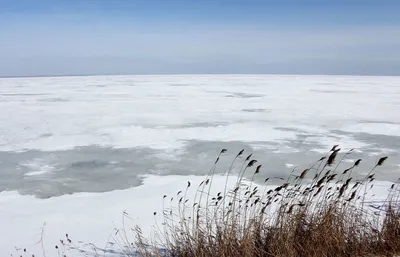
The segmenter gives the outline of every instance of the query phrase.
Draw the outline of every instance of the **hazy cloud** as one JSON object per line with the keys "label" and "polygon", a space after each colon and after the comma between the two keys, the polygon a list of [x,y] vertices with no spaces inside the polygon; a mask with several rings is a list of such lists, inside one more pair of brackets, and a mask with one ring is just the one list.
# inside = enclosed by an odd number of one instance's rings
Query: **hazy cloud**
{"label": "hazy cloud", "polygon": [[169,26],[113,26],[102,24],[62,24],[54,25],[37,22],[33,24],[18,24],[11,26],[0,26],[0,76],[87,74],[188,73],[333,73],[358,74],[400,74],[396,67],[400,67],[400,27],[378,26],[332,27],[320,28],[248,26],[183,26],[177,27]]}

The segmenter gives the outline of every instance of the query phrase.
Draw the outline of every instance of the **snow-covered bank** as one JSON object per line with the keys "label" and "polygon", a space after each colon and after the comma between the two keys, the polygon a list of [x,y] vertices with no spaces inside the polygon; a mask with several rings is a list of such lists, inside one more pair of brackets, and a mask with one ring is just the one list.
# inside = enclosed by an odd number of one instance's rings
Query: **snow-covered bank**
{"label": "snow-covered bank", "polygon": [[[55,254],[55,245],[59,244],[59,240],[68,233],[73,242],[79,246],[91,243],[103,249],[111,236],[115,233],[115,228],[121,228],[123,224],[122,220],[124,211],[129,214],[124,220],[126,228],[132,228],[137,224],[143,229],[144,235],[150,235],[154,225],[160,216],[153,216],[154,212],[161,213],[163,196],[167,194],[169,202],[171,197],[176,197],[177,192],[185,189],[189,180],[192,185],[188,191],[187,196],[192,199],[198,185],[204,180],[204,176],[149,176],[144,179],[143,185],[126,190],[118,190],[105,193],[80,193],[45,199],[38,199],[31,196],[22,196],[15,192],[0,192],[0,226],[2,233],[0,244],[0,256],[9,256],[16,253],[14,246],[27,249],[30,253],[37,253],[37,257],[42,253],[41,244],[37,242],[41,239],[41,230],[44,223],[44,243],[46,252]],[[374,199],[385,199],[391,182],[376,182],[369,195],[375,194]],[[212,193],[223,191],[226,177],[216,176],[213,181]],[[229,179],[229,185],[233,185],[237,178],[233,177]]]}
{"label": "snow-covered bank", "polygon": [[[204,177],[202,176],[149,176],[144,179],[144,185],[126,190],[118,190],[105,193],[79,193],[46,199],[40,199],[25,195],[20,195],[15,192],[0,192],[0,227],[3,234],[0,241],[0,256],[8,256],[15,251],[14,246],[21,248],[27,248],[30,252],[41,253],[41,244],[37,242],[41,239],[41,230],[44,224],[44,243],[47,252],[54,252],[54,247],[68,233],[70,238],[76,242],[81,240],[85,243],[92,243],[101,248],[105,247],[110,235],[115,233],[114,229],[122,227],[123,211],[128,212],[129,218],[125,218],[125,227],[132,227],[137,224],[142,228],[145,235],[149,235],[155,222],[153,213],[162,211],[163,195],[176,196],[177,192],[185,189],[188,181],[194,184],[187,195],[191,196]],[[225,182],[225,177],[215,176],[213,190],[220,190]]]}

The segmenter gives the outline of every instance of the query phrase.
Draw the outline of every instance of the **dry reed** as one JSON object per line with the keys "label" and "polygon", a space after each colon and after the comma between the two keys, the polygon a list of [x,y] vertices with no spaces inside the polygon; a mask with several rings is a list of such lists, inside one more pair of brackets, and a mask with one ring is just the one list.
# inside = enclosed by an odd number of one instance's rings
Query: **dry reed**
{"label": "dry reed", "polygon": [[[254,182],[256,176],[266,176],[259,165],[252,170],[258,160],[252,160],[250,155],[243,161],[233,188],[227,191],[227,182],[233,166],[243,154],[243,150],[238,153],[227,173],[224,190],[215,195],[210,194],[216,166],[221,155],[226,149],[222,150],[206,178],[198,187],[193,204],[186,204],[189,200],[186,195],[178,201],[179,210],[163,207],[163,225],[160,231],[161,239],[153,243],[154,247],[166,249],[166,256],[174,257],[245,256],[392,256],[400,253],[400,185],[399,180],[389,188],[387,199],[377,202],[371,203],[366,196],[373,185],[375,171],[388,157],[382,157],[371,171],[361,180],[355,181],[352,176],[354,170],[362,160],[357,160],[352,166],[342,171],[338,170],[338,165],[333,168],[340,150],[336,144],[326,157],[322,157],[317,163],[297,174],[292,173],[287,180],[274,188],[266,185],[272,178],[266,177],[264,186]],[[142,251],[145,256],[157,256],[159,252],[147,249]],[[253,172],[249,181],[244,181],[244,173]],[[337,161],[340,163],[351,151]]]}

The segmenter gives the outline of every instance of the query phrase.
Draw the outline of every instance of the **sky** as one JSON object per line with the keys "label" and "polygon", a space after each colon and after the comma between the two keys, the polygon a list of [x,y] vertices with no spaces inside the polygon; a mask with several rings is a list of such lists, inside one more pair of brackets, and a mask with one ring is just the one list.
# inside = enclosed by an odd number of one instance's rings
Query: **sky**
{"label": "sky", "polygon": [[327,0],[323,1],[299,0],[111,0],[0,0],[0,76],[103,75],[118,74],[305,74],[382,75],[400,75],[400,0]]}

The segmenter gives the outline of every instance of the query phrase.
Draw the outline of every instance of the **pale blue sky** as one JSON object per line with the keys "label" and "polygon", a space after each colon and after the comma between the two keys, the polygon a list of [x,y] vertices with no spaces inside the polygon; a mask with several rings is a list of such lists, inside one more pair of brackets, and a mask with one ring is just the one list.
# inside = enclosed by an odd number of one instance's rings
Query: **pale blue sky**
{"label": "pale blue sky", "polygon": [[291,0],[282,1],[254,0],[98,0],[0,0],[0,76],[74,75],[97,74],[242,73],[325,74],[384,75],[400,75],[400,1],[368,0],[305,1]]}

